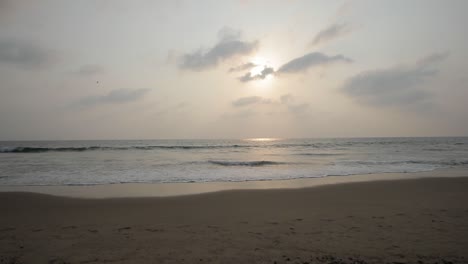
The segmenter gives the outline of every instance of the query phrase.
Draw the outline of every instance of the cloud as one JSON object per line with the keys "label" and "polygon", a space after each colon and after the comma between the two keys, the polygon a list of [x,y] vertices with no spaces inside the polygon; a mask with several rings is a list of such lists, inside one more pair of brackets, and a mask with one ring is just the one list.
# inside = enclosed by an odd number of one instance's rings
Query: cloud
{"label": "cloud", "polygon": [[312,52],[300,57],[294,59],[283,65],[278,69],[277,73],[295,73],[307,71],[310,68],[333,63],[350,63],[354,61],[342,55],[329,56],[325,54],[318,52]]}
{"label": "cloud", "polygon": [[322,43],[330,41],[339,37],[351,31],[348,24],[333,24],[328,27],[324,29],[317,33],[313,40],[312,39],[311,45],[315,45],[322,44]]}
{"label": "cloud", "polygon": [[43,48],[30,43],[20,41],[8,40],[0,40],[0,64],[4,64],[13,65],[20,68],[27,69],[33,69],[42,67],[47,65],[54,61],[54,54],[50,51]]}
{"label": "cloud", "polygon": [[436,53],[422,59],[411,65],[406,65],[398,66],[386,69],[380,69],[362,72],[348,79],[344,84],[342,88],[344,92],[360,101],[373,105],[382,106],[407,106],[413,104],[426,102],[432,95],[428,92],[417,87],[431,77],[437,74],[438,70],[434,68],[436,64],[446,59],[449,53]]}
{"label": "cloud", "polygon": [[294,96],[291,94],[285,94],[281,96],[279,101],[281,104],[286,106],[289,112],[295,115],[300,115],[305,114],[309,111],[310,105],[309,103],[297,103]]}
{"label": "cloud", "polygon": [[252,73],[250,72],[245,73],[244,75],[238,78],[241,82],[249,82],[249,81],[265,79],[268,75],[276,73],[272,67],[266,67],[258,74],[252,75]]}
{"label": "cloud", "polygon": [[91,96],[83,98],[77,102],[77,106],[85,107],[89,107],[101,104],[119,104],[126,103],[139,100],[151,90],[149,89],[115,89],[104,95]]}
{"label": "cloud", "polygon": [[308,113],[310,108],[310,104],[302,102],[296,102],[294,96],[290,94],[285,94],[280,97],[279,100],[272,99],[260,97],[261,96],[256,96],[242,97],[232,102],[232,106],[240,109],[244,109],[248,106],[261,105],[267,105],[271,107],[286,109],[290,113],[294,115],[303,115]]}
{"label": "cloud", "polygon": [[243,97],[236,100],[232,102],[232,105],[235,107],[240,107],[257,104],[269,104],[273,102],[269,99],[263,98],[259,96],[251,96],[249,97]]}
{"label": "cloud", "polygon": [[256,64],[251,62],[249,62],[238,66],[230,68],[228,71],[229,72],[237,72],[241,71],[250,70],[255,67],[260,66]]}
{"label": "cloud", "polygon": [[201,49],[194,52],[183,55],[179,63],[181,69],[197,71],[205,70],[216,66],[224,60],[250,54],[258,47],[258,41],[248,42],[240,40],[241,32],[225,27],[219,31],[218,35],[219,39],[218,43],[211,48],[206,50]]}
{"label": "cloud", "polygon": [[446,59],[448,56],[448,52],[444,52],[446,53],[435,53],[425,57],[417,61],[416,65],[421,68],[427,68]]}
{"label": "cloud", "polygon": [[[252,81],[265,79],[269,75],[279,75],[285,73],[299,73],[304,72],[311,68],[330,64],[335,63],[350,63],[354,61],[342,55],[329,56],[325,54],[318,52],[312,52],[292,60],[283,65],[276,71],[272,67],[264,66],[264,69],[258,74],[252,74],[251,72],[247,72],[243,75],[238,78],[239,81],[244,82],[248,82]],[[244,64],[234,68],[231,67],[232,71],[245,67],[247,70],[250,65]]]}
{"label": "cloud", "polygon": [[76,72],[77,74],[85,76],[91,76],[101,74],[105,72],[104,68],[102,66],[95,64],[88,64],[81,66]]}

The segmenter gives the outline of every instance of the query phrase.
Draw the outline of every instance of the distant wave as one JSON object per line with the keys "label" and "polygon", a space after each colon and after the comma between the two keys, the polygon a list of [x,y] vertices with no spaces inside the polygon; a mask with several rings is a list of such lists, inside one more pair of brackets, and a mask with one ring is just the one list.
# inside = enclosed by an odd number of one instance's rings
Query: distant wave
{"label": "distant wave", "polygon": [[261,161],[207,161],[210,163],[215,165],[226,166],[244,166],[255,167],[271,165],[276,165],[287,164],[283,162],[267,161],[263,160]]}
{"label": "distant wave", "polygon": [[176,150],[208,149],[236,149],[261,148],[281,148],[304,147],[322,148],[331,147],[318,144],[285,144],[261,145],[231,144],[233,145],[160,145],[138,146],[124,146],[120,147],[116,146],[97,146],[75,147],[4,147],[0,147],[0,153],[32,153],[55,152],[75,152],[92,151],[121,150],[153,150],[157,149]]}
{"label": "distant wave", "polygon": [[421,160],[408,160],[404,161],[355,161],[350,163],[353,163],[370,166],[375,165],[394,165],[415,164],[423,164],[434,165],[453,166],[468,165],[468,160],[454,161],[456,160],[445,161],[441,161]]}
{"label": "distant wave", "polygon": [[46,147],[4,147],[0,149],[0,153],[32,153],[53,152],[77,152],[102,149],[102,147],[92,146],[90,147],[54,147],[50,148]]}
{"label": "distant wave", "polygon": [[344,154],[336,153],[297,153],[292,155],[305,156],[339,156]]}
{"label": "distant wave", "polygon": [[216,145],[200,146],[190,146],[188,145],[184,146],[180,146],[176,145],[170,146],[159,145],[157,146],[140,146],[118,147],[97,146],[81,147],[4,147],[0,148],[0,153],[32,153],[55,152],[75,152],[107,150],[142,150],[165,149],[210,149],[229,148],[246,147],[250,146],[231,145],[227,146]]}
{"label": "distant wave", "polygon": [[[434,142],[419,140],[413,140],[407,139],[405,140],[383,140],[366,141],[358,140],[329,142],[331,141],[321,142],[310,142],[305,141],[293,142],[289,141],[270,143],[241,143],[237,144],[233,143],[211,143],[206,144],[200,143],[189,144],[179,143],[172,144],[156,143],[153,145],[136,144],[110,145],[105,144],[101,145],[50,146],[46,145],[40,146],[0,146],[0,153],[31,153],[54,152],[72,152],[95,151],[122,150],[155,150],[159,149],[168,150],[183,150],[224,149],[241,151],[256,148],[280,149],[297,148],[305,152],[293,155],[314,156],[332,156],[341,154],[330,153],[326,153],[328,150],[333,151],[352,149],[355,147],[363,146],[367,147],[393,145],[397,146],[408,145],[423,146],[423,150],[428,151],[451,151],[454,145],[458,149],[467,143],[458,141],[456,142]],[[319,153],[314,153],[316,150]]]}
{"label": "distant wave", "polygon": [[452,151],[452,149],[442,148],[426,148],[422,150],[429,151]]}
{"label": "distant wave", "polygon": [[276,148],[303,147],[318,147],[310,144],[286,144],[264,145],[254,145],[234,144],[231,145],[161,145],[139,146],[124,146],[120,147],[116,146],[97,146],[75,147],[28,147],[0,147],[0,153],[32,153],[55,152],[72,152],[95,151],[120,150],[153,150],[157,149],[174,150],[211,149],[238,149],[271,147]]}
{"label": "distant wave", "polygon": [[44,147],[3,147],[0,149],[0,153],[36,153],[52,151],[58,151],[56,152],[63,151],[80,151],[91,150],[95,147],[78,147],[74,148],[68,147],[48,148]]}

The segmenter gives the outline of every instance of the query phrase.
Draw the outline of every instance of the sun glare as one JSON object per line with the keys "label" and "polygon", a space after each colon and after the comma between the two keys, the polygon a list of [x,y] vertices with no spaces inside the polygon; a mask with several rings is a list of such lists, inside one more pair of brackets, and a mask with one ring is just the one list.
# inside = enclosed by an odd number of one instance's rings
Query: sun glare
{"label": "sun glare", "polygon": [[268,142],[281,140],[278,138],[247,138],[243,140],[246,140],[244,141],[260,142]]}
{"label": "sun glare", "polygon": [[252,77],[253,77],[257,76],[262,78],[258,78],[256,83],[258,84],[262,84],[262,86],[267,83],[273,78],[273,74],[269,73],[262,77],[261,75],[266,68],[268,68],[272,67],[271,63],[269,61],[262,57],[256,56],[257,57],[253,57],[250,61],[256,66],[249,70]]}
{"label": "sun glare", "polygon": [[256,76],[261,74],[261,73],[265,68],[265,66],[263,65],[259,65],[257,66],[253,68],[252,68],[250,72],[252,76]]}

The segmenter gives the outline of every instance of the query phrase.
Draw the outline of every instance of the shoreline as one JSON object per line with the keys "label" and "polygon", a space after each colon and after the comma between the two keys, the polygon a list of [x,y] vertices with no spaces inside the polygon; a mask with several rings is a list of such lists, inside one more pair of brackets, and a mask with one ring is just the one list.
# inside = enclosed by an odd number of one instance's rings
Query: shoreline
{"label": "shoreline", "polygon": [[103,199],[81,199],[53,196],[35,193],[0,192],[0,213],[0,256],[3,263],[244,263],[334,263],[338,264],[397,263],[468,263],[468,190],[468,177],[446,177],[442,174],[432,178],[371,181],[345,184],[332,184],[306,188],[255,190],[234,190],[187,196]]}
{"label": "shoreline", "polygon": [[257,181],[229,182],[212,182],[168,183],[122,183],[108,184],[86,185],[1,185],[0,188],[0,193],[7,192],[27,192],[45,194],[56,196],[75,198],[89,198],[94,199],[144,197],[166,197],[181,196],[235,190],[254,190],[277,189],[297,189],[329,185],[363,182],[385,181],[410,179],[439,178],[468,177],[468,169],[459,169],[445,168],[430,171],[401,173],[378,173],[342,176],[328,176],[316,178],[307,178]]}

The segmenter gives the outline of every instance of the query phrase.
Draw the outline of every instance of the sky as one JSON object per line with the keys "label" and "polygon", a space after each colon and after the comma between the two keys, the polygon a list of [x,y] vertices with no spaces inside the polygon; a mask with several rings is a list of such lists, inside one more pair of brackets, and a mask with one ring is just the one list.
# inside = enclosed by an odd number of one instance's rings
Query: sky
{"label": "sky", "polygon": [[468,41],[466,12],[468,0],[387,0],[350,1],[340,0],[315,1],[283,0],[184,1],[62,0],[0,0],[0,140],[142,139],[239,138],[266,137],[284,138],[355,137],[468,136]]}

